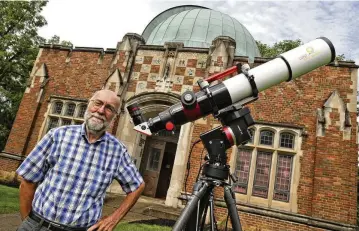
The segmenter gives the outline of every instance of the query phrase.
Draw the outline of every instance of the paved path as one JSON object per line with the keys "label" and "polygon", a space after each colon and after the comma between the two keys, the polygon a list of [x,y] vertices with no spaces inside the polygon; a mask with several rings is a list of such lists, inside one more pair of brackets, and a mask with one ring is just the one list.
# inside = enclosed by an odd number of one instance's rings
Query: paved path
{"label": "paved path", "polygon": [[[148,220],[161,218],[162,219],[171,219],[175,220],[179,213],[180,213],[180,209],[176,209],[165,206],[163,200],[142,196],[141,196],[138,201],[135,205],[128,213],[121,222],[129,222],[141,220]],[[15,231],[21,222],[20,216],[19,212],[15,214],[0,214],[0,231]],[[107,196],[103,210],[103,215],[108,215],[118,207],[121,203],[124,197],[125,196],[119,195],[115,195],[111,194]]]}

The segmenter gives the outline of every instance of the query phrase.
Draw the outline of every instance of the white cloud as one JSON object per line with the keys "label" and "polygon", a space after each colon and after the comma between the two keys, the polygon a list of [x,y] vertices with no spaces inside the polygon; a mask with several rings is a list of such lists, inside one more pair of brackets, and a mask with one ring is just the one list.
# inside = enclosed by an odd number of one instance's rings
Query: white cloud
{"label": "white cloud", "polygon": [[326,1],[322,2],[316,1],[285,1],[256,1],[250,2],[229,0],[225,1],[179,1],[133,0],[127,1],[105,0],[100,1],[88,0],[78,0],[74,1],[66,0],[52,0],[48,4],[43,13],[48,22],[48,26],[40,30],[40,35],[49,38],[56,33],[64,40],[69,40],[76,46],[114,48],[126,33],[131,32],[141,34],[146,26],[156,15],[169,8],[180,5],[200,5],[223,12],[233,17],[246,26],[255,39],[270,44],[286,39],[301,39],[304,43],[321,36],[329,38],[333,43],[338,54],[343,54],[359,63],[359,26],[359,2],[332,2]]}
{"label": "white cloud", "polygon": [[152,12],[147,1],[132,0],[128,1],[104,0],[100,1],[88,0],[79,0],[73,1],[65,0],[51,0],[47,5],[43,12],[44,16],[48,22],[48,25],[39,31],[40,35],[49,38],[54,35],[59,35],[61,39],[70,41],[76,46],[98,47],[115,48],[119,40],[120,42],[126,33],[136,33],[141,34],[143,30],[150,20],[157,14]]}

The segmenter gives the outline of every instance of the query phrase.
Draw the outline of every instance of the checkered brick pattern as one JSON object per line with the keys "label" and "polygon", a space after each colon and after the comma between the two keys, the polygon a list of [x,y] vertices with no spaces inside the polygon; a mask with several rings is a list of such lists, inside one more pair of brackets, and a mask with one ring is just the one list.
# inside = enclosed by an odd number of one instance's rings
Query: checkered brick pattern
{"label": "checkered brick pattern", "polygon": [[[170,57],[166,59],[163,56],[164,52],[160,51],[149,51],[143,50],[138,52],[133,69],[129,91],[134,92],[138,94],[142,92],[161,91],[169,91],[174,93],[181,94],[187,90],[199,91],[199,88],[196,82],[200,79],[205,77],[207,54],[203,54],[184,52],[179,53],[176,58]],[[170,66],[165,79],[163,75],[166,73],[165,67],[169,62]]]}

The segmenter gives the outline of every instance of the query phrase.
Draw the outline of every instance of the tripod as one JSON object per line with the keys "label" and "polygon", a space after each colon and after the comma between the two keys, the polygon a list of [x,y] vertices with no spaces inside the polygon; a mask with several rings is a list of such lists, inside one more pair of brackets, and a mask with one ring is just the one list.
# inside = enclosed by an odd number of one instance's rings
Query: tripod
{"label": "tripod", "polygon": [[[242,229],[236,205],[235,195],[233,193],[231,184],[226,182],[229,177],[230,168],[227,164],[227,157],[226,150],[235,144],[242,144],[248,141],[251,137],[248,131],[248,127],[255,123],[251,116],[248,108],[238,107],[234,105],[219,112],[217,116],[223,124],[228,126],[222,128],[218,127],[200,135],[200,138],[209,154],[205,157],[206,163],[203,168],[202,175],[194,186],[190,201],[187,204],[173,228],[174,231],[183,231],[181,230],[192,231],[203,230],[209,208],[210,228],[211,231],[218,230],[214,214],[214,187],[222,187],[224,191],[224,197],[228,212],[232,225],[233,230],[237,231],[241,231]],[[231,176],[233,180],[235,178]]]}

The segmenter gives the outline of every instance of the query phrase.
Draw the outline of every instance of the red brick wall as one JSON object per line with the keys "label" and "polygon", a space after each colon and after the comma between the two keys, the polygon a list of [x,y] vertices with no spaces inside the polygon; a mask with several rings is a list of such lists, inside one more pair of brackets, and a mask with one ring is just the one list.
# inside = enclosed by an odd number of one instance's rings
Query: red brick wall
{"label": "red brick wall", "polygon": [[34,128],[30,131],[31,124],[36,108],[36,101],[39,91],[39,77],[35,77],[35,87],[30,89],[30,93],[25,93],[21,103],[12,129],[5,148],[5,152],[21,154],[26,142],[26,139],[29,135],[29,142],[25,151],[26,155],[32,150],[36,143],[40,132],[41,126],[44,121],[44,115],[47,111],[50,95],[66,96],[74,98],[87,99],[97,90],[101,89],[106,79],[110,73],[110,65],[113,58],[113,54],[106,54],[103,58],[102,63],[98,64],[99,52],[91,52],[73,51],[70,57],[70,62],[66,63],[66,59],[68,55],[68,51],[52,49],[44,49],[39,59],[37,68],[44,63],[47,65],[49,81],[45,87],[42,102],[40,106],[38,116],[35,121]]}
{"label": "red brick wall", "polygon": [[6,158],[0,158],[0,170],[1,170],[9,172],[14,172],[17,168],[20,162],[19,161]]}
{"label": "red brick wall", "polygon": [[[303,140],[302,145],[303,155],[301,159],[300,180],[298,188],[298,213],[305,215],[351,224],[355,224],[356,200],[357,147],[356,142],[356,114],[351,112],[352,133],[351,140],[344,141],[342,133],[337,126],[332,126],[327,129],[324,137],[316,137],[316,112],[318,108],[322,108],[324,103],[335,89],[346,104],[350,100],[346,97],[353,93],[350,68],[342,67],[325,66],[291,82],[284,83],[260,93],[260,99],[250,105],[252,116],[258,121],[281,123],[303,126],[308,134]],[[25,93],[22,101],[12,130],[5,148],[6,152],[18,154],[28,154],[36,144],[48,105],[49,95],[55,95],[86,99],[102,87],[109,74],[117,67],[123,69],[122,65],[125,58],[125,52],[119,52],[119,59],[116,65],[111,67],[114,54],[106,54],[102,62],[98,65],[99,53],[95,52],[88,52],[72,51],[70,62],[66,63],[68,51],[52,49],[44,49],[37,65],[46,64],[48,69],[49,79],[44,92],[42,103],[39,107],[38,115],[31,131],[31,125],[36,109],[36,101],[39,91],[39,77],[36,77],[35,85],[29,94]],[[277,227],[290,227],[286,225],[293,225],[293,230],[311,230],[298,224],[291,224],[275,219],[262,217],[258,218],[244,213],[242,219],[247,230],[256,230],[256,227],[260,227],[264,230],[278,230]],[[186,191],[191,191],[199,170],[203,145],[198,143],[193,151],[191,160],[191,171]],[[212,128],[213,117],[209,116],[206,125],[194,124],[194,140],[199,137],[199,134]],[[0,166],[7,166],[11,169],[16,168],[14,162],[0,158]],[[134,91],[137,81],[130,81],[128,91]],[[338,118],[337,111],[331,114],[333,124]],[[216,191],[216,196],[221,196],[220,192]],[[25,144],[29,138],[27,147]]]}
{"label": "red brick wall", "polygon": [[[316,137],[316,126],[317,120],[316,111],[321,108],[332,92],[336,90],[345,103],[349,103],[348,95],[355,94],[350,86],[354,84],[351,79],[351,69],[346,67],[325,66],[290,82],[286,82],[260,93],[259,100],[249,105],[251,113],[256,121],[290,124],[303,126],[308,134],[303,140],[302,145],[303,155],[301,159],[300,180],[298,190],[298,213],[314,217],[350,224],[356,224],[357,172],[356,117],[356,113],[350,113],[352,127],[351,140],[343,140],[343,131],[339,131],[339,127],[334,125],[339,119],[339,114],[333,110],[332,115],[332,125],[326,131],[324,137]],[[190,192],[199,168],[202,145],[197,144],[192,154],[191,163],[191,171],[186,190]],[[210,129],[209,125],[196,125],[194,127],[194,141],[200,133]],[[273,225],[268,224],[268,230],[277,230],[274,222]]]}

